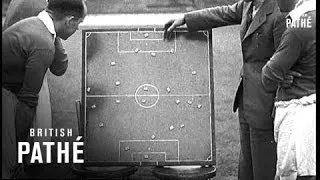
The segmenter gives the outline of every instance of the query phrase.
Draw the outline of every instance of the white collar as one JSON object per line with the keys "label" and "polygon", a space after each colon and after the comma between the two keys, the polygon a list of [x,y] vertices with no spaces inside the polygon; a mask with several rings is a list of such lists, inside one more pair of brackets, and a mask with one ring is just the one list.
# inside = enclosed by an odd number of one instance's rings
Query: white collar
{"label": "white collar", "polygon": [[289,16],[290,16],[292,21],[296,21],[297,20],[304,14],[309,11],[317,10],[316,9],[316,0],[308,0],[310,1],[306,1],[302,3],[291,11],[288,15]]}
{"label": "white collar", "polygon": [[54,40],[56,37],[56,32],[54,26],[53,20],[52,19],[49,15],[44,9],[43,11],[38,14],[39,19],[42,21],[47,28],[52,35],[53,33]]}
{"label": "white collar", "polygon": [[252,17],[254,17],[264,2],[266,0],[262,0],[259,6],[258,7],[254,6],[252,8]]}

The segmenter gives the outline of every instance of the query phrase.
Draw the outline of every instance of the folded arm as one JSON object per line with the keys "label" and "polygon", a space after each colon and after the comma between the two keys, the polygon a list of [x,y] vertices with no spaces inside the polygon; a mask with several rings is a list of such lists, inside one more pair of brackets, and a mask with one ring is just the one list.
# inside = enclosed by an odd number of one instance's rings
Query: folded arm
{"label": "folded arm", "polygon": [[301,49],[302,49],[302,45],[301,41],[297,35],[295,34],[293,29],[289,29],[283,34],[282,39],[279,46],[274,54],[271,58],[262,69],[262,83],[267,91],[275,91],[279,85],[287,80],[288,76],[300,76],[299,73],[290,71],[292,67],[297,61],[300,55]]}

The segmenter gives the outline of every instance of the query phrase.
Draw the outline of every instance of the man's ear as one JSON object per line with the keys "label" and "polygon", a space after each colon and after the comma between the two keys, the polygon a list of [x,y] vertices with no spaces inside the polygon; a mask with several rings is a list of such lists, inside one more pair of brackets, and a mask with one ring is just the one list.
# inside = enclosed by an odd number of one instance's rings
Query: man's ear
{"label": "man's ear", "polygon": [[72,24],[72,22],[75,17],[73,16],[66,16],[65,19],[65,23],[67,26],[71,26]]}

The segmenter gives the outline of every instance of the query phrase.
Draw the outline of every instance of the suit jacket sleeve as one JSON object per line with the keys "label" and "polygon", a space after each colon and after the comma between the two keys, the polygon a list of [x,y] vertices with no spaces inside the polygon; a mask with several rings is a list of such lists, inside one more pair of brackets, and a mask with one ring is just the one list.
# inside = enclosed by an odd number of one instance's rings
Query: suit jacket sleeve
{"label": "suit jacket sleeve", "polygon": [[262,83],[266,89],[266,90],[270,91],[274,91],[276,88],[279,82],[283,81],[287,72],[297,61],[300,55],[303,45],[302,41],[301,40],[296,34],[297,28],[296,29],[292,28],[293,29],[287,29],[283,35],[281,42],[275,53],[263,68],[262,71]]}
{"label": "suit jacket sleeve", "polygon": [[66,71],[68,66],[68,58],[64,48],[61,42],[60,38],[57,37],[55,43],[55,52],[54,59],[50,67],[50,70],[54,75],[59,76],[63,75]]}
{"label": "suit jacket sleeve", "polygon": [[232,5],[215,7],[211,8],[207,8],[202,10],[193,11],[185,14],[185,20],[189,31],[205,30],[217,27],[231,25],[240,24],[242,19],[243,2],[242,0]]}
{"label": "suit jacket sleeve", "polygon": [[281,38],[283,34],[286,29],[286,17],[287,13],[282,13],[276,20],[275,22],[274,20],[273,31],[274,45],[274,49],[277,49],[281,41]]}
{"label": "suit jacket sleeve", "polygon": [[54,55],[53,51],[49,49],[33,49],[28,58],[25,65],[25,74],[23,82],[22,87],[18,93],[17,98],[31,107],[35,107],[37,105],[38,99],[38,94],[42,85],[44,76],[51,62]]}

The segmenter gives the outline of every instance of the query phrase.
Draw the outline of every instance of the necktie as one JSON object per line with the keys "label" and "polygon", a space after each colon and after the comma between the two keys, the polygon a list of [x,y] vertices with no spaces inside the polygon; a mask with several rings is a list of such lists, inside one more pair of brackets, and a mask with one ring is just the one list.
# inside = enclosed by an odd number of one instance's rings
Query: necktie
{"label": "necktie", "polygon": [[253,3],[251,3],[251,4],[248,11],[247,15],[246,30],[247,31],[248,30],[250,25],[252,21],[253,6]]}

